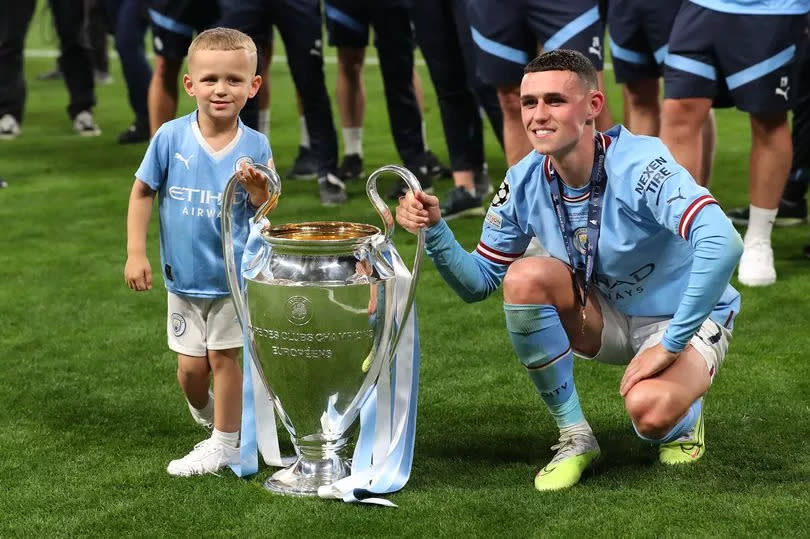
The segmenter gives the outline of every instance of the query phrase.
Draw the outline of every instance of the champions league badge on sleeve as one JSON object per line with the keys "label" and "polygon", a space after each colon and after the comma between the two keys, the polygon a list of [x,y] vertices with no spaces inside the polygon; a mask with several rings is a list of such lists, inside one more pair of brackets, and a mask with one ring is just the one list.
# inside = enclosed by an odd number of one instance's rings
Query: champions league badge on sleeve
{"label": "champions league badge on sleeve", "polygon": [[492,207],[499,207],[505,204],[509,200],[510,194],[510,188],[509,184],[508,179],[504,179],[503,181],[497,190],[491,204]]}

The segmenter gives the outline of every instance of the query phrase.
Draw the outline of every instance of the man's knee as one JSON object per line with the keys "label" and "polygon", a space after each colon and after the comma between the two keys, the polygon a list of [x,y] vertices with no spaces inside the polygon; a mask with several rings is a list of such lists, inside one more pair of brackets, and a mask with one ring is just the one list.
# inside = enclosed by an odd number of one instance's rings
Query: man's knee
{"label": "man's knee", "polygon": [[338,59],[339,57],[338,67],[341,73],[345,76],[352,79],[359,79],[362,75],[364,61],[365,49],[345,48],[342,47],[338,49]]}
{"label": "man's knee", "polygon": [[702,126],[710,110],[711,105],[711,101],[707,99],[670,99],[664,99],[662,107],[662,126],[676,128],[686,128],[694,130]]}
{"label": "man's knee", "polygon": [[675,411],[675,403],[670,394],[657,388],[647,381],[641,381],[635,385],[625,397],[625,408],[639,435],[651,439],[661,439],[667,434],[683,415],[683,411]]}
{"label": "man's knee", "polygon": [[557,305],[560,301],[558,292],[561,285],[570,288],[570,278],[568,270],[561,262],[550,258],[538,257],[527,257],[517,261],[510,266],[504,279],[504,302],[518,304],[538,304]]}

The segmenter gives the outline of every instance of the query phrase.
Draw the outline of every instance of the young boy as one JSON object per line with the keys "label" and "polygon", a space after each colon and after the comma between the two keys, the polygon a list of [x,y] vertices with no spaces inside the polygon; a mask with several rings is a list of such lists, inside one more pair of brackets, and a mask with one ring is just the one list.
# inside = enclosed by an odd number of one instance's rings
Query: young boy
{"label": "young boy", "polygon": [[[238,170],[243,191],[234,211],[234,247],[238,265],[248,233],[248,219],[268,197],[264,176],[248,164],[255,162],[273,164],[267,137],[243,125],[237,116],[249,97],[256,95],[262,80],[256,74],[257,54],[253,40],[237,30],[216,28],[199,33],[188,49],[188,73],[182,78],[186,92],[197,100],[197,111],[162,125],[153,138],[138,170],[130,196],[127,226],[128,239],[125,278],[130,289],[144,291],[152,288],[152,273],[145,249],[147,231],[156,192],[159,200],[161,261],[168,297],[168,347],[179,354],[177,376],[194,420],[213,430],[211,437],[196,445],[187,456],[170,462],[166,471],[177,477],[215,472],[237,460],[241,411],[241,371],[236,359],[243,340],[226,281],[220,229],[223,190],[229,177]],[[209,373],[214,379],[213,395],[209,390]]]}

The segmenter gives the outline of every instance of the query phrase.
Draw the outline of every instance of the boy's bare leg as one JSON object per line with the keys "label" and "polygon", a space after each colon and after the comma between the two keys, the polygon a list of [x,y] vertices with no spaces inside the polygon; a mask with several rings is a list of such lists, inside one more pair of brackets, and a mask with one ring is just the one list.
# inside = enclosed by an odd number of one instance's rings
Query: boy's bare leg
{"label": "boy's bare leg", "polygon": [[210,370],[208,361],[206,357],[189,356],[178,353],[178,361],[177,376],[178,382],[186,397],[189,403],[200,411],[207,405],[209,398],[208,392],[210,381]]}
{"label": "boy's bare leg", "polygon": [[239,348],[223,350],[208,350],[208,361],[213,373],[215,398],[214,403],[214,428],[220,431],[230,433],[240,431],[241,419],[242,371],[237,360]]}

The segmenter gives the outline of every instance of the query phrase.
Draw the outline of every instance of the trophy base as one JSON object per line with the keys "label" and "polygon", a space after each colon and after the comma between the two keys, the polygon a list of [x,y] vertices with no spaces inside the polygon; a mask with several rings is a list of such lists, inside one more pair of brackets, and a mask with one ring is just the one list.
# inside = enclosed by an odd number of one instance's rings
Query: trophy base
{"label": "trophy base", "polygon": [[264,487],[268,490],[275,493],[288,496],[317,496],[319,487],[329,485],[348,475],[350,468],[349,462],[335,456],[334,458],[314,461],[310,461],[299,458],[294,464],[275,473],[266,480]]}

